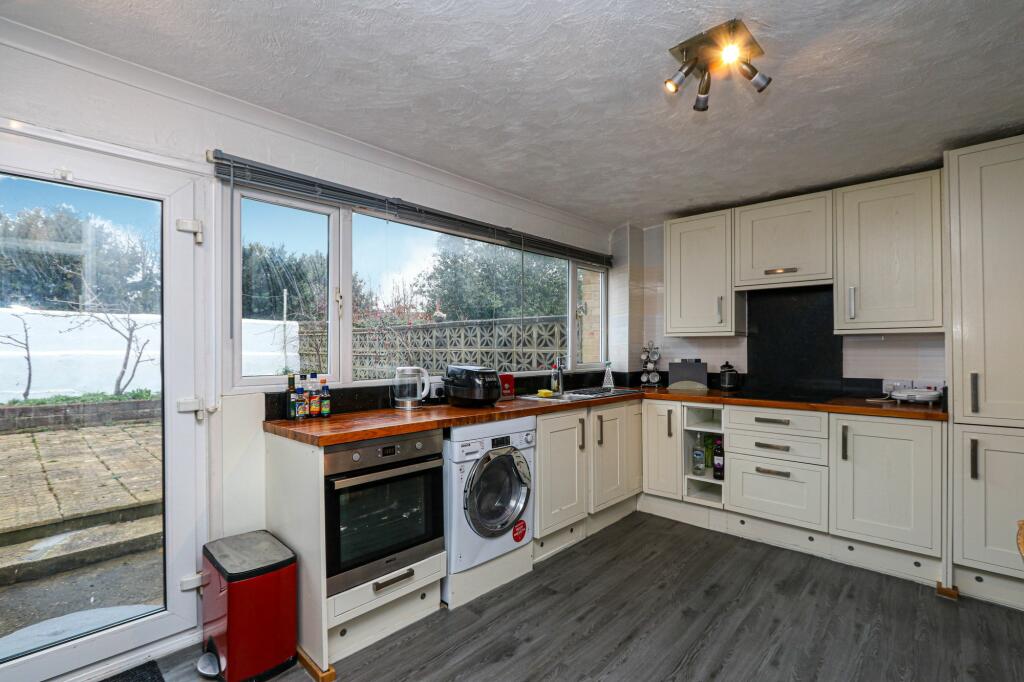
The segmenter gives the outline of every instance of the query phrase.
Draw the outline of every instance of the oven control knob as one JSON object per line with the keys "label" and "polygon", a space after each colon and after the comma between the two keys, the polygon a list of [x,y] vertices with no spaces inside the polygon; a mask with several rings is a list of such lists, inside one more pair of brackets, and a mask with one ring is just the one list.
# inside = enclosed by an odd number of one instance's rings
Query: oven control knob
{"label": "oven control knob", "polygon": [[421,450],[423,449],[423,445],[422,442],[418,441],[417,441],[415,445],[415,449],[417,450]]}
{"label": "oven control knob", "polygon": [[356,462],[360,461],[361,457],[360,453],[355,451],[352,455],[352,461]]}
{"label": "oven control knob", "polygon": [[525,442],[528,444],[532,444],[534,440],[534,434],[529,432],[528,431],[525,435]]}

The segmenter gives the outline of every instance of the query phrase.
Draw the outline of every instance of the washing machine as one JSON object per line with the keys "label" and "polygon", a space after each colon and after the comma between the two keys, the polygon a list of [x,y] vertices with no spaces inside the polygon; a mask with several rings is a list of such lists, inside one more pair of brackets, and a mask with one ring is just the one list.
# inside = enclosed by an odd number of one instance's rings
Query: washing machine
{"label": "washing machine", "polygon": [[533,536],[535,417],[525,417],[510,420],[453,428],[444,443],[445,534],[449,575],[463,572],[531,543]]}

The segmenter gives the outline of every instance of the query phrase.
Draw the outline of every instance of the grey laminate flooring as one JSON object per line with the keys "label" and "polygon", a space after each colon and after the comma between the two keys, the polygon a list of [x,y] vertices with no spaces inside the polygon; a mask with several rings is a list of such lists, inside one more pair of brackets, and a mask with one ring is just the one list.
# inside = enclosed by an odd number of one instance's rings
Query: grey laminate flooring
{"label": "grey laminate flooring", "polygon": [[455,611],[441,611],[336,664],[340,680],[488,680],[842,680],[1024,680],[1024,613],[967,598],[955,603],[937,598],[929,587],[803,554],[638,513],[538,565],[533,572]]}

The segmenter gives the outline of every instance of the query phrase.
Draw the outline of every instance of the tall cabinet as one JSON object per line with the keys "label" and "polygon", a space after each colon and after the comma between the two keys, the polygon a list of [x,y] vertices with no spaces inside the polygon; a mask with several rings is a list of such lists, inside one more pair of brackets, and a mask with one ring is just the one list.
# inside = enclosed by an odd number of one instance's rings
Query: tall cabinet
{"label": "tall cabinet", "polygon": [[1024,563],[1016,549],[1017,522],[1024,519],[1024,355],[1020,346],[1024,336],[1024,266],[1024,136],[946,152],[952,275],[952,341],[954,444],[954,555],[958,563],[1024,579]]}

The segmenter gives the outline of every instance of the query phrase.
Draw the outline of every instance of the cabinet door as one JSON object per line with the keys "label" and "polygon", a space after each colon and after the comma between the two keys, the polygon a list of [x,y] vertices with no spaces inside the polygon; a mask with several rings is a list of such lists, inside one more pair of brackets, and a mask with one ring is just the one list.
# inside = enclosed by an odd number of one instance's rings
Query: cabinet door
{"label": "cabinet door", "polygon": [[586,517],[587,513],[587,463],[588,447],[587,410],[576,411],[538,417],[536,459],[537,468],[536,535],[541,536],[569,525]]}
{"label": "cabinet door", "polygon": [[933,171],[836,190],[837,281],[834,290],[835,327],[837,331],[897,330],[901,328],[909,331],[942,327],[940,173]]}
{"label": "cabinet door", "polygon": [[731,279],[731,210],[666,222],[665,226],[664,271],[665,333],[680,335],[728,335],[734,333]]}
{"label": "cabinet door", "polygon": [[780,522],[824,531],[828,531],[828,467],[791,462],[729,452],[726,456],[725,509]]}
{"label": "cabinet door", "polygon": [[626,495],[628,471],[626,465],[627,437],[628,429],[626,408],[620,404],[590,409],[590,432],[594,440],[590,458],[590,497],[589,512],[594,513],[623,499]]}
{"label": "cabinet door", "polygon": [[836,535],[873,542],[902,549],[939,556],[941,548],[941,423],[905,420],[834,415],[830,419],[831,428],[830,443],[831,532]]}
{"label": "cabinet door", "polygon": [[1024,579],[1024,560],[1018,550],[1016,541],[1018,521],[1024,519],[1024,435],[1017,430],[982,427],[956,426],[954,442],[954,536],[955,555],[958,562]]}
{"label": "cabinet door", "polygon": [[643,491],[643,413],[642,402],[638,401],[626,405],[627,421],[626,457],[627,485],[627,495],[634,495]]}
{"label": "cabinet door", "polygon": [[643,424],[644,428],[643,449],[643,491],[649,494],[682,500],[682,445],[681,420],[682,406],[677,403],[661,401],[643,401]]}
{"label": "cabinet door", "polygon": [[761,288],[784,284],[791,286],[800,283],[821,283],[831,281],[833,274],[833,213],[831,192],[822,192],[742,207],[735,210],[735,287],[740,288]]}
{"label": "cabinet door", "polygon": [[1024,426],[1024,355],[1021,351],[1021,340],[1024,336],[1024,305],[1020,299],[1024,288],[1024,224],[1024,138],[1015,138],[1015,142],[1005,141],[950,153],[950,189],[949,194],[953,264],[953,323],[954,407],[958,420],[997,425]]}

